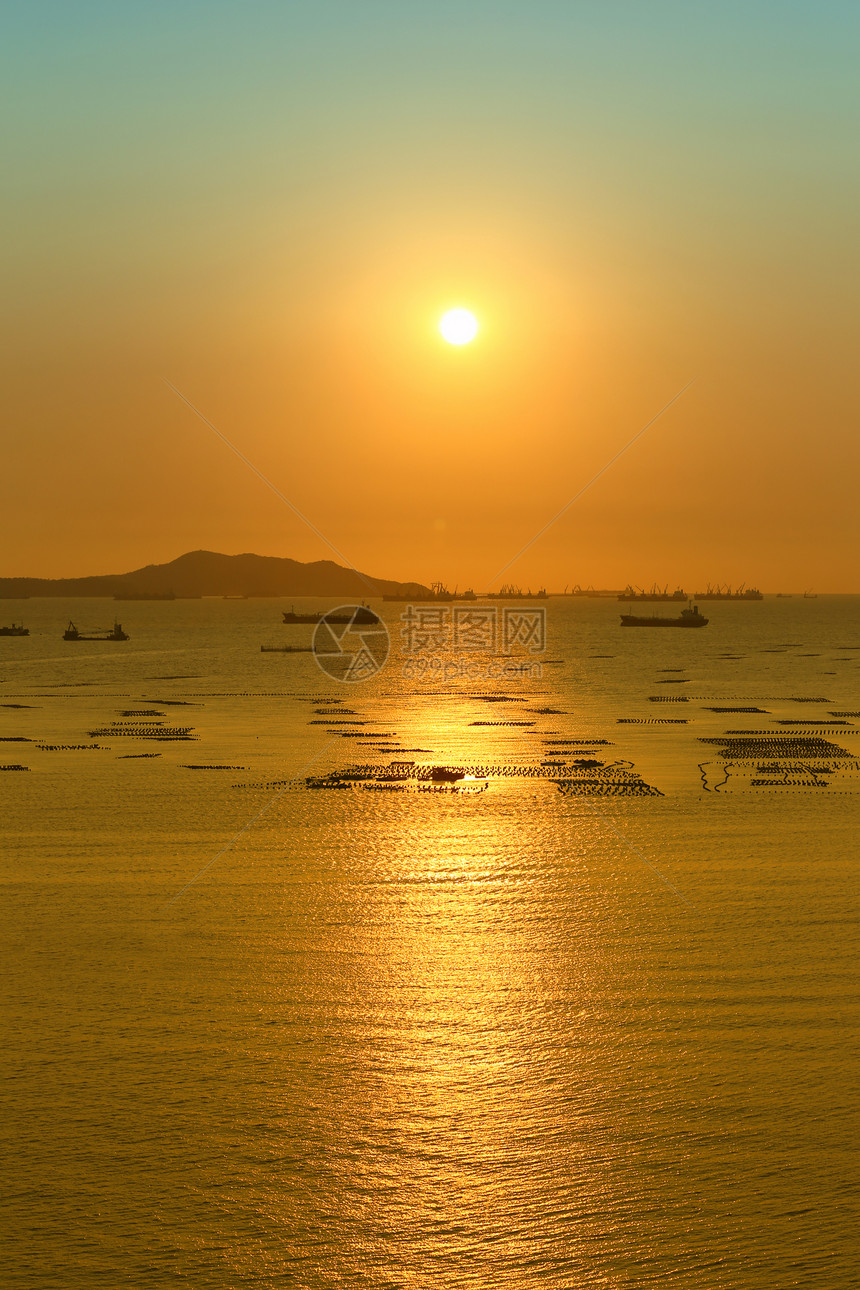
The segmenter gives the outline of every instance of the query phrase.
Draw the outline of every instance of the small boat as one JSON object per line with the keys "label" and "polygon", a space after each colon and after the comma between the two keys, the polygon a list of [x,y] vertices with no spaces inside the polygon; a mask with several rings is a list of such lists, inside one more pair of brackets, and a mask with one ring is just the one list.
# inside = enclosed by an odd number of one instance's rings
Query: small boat
{"label": "small boat", "polygon": [[354,610],[352,614],[318,613],[311,613],[297,614],[291,606],[291,611],[283,613],[283,622],[290,625],[299,624],[309,624],[314,625],[325,619],[327,623],[362,625],[376,625],[380,621],[376,613],[367,606],[363,605]]}
{"label": "small boat", "polygon": [[0,627],[0,636],[16,636],[21,637],[29,635],[29,629],[25,628],[22,624],[17,624],[13,623],[9,626],[4,626]]}
{"label": "small boat", "polygon": [[674,618],[659,615],[649,616],[621,615],[621,625],[627,627],[635,626],[646,627],[671,627],[694,628],[707,626],[709,620],[700,614],[696,604],[682,610],[680,617]]}
{"label": "small boat", "polygon": [[71,620],[62,638],[67,641],[125,641],[130,638],[122,629],[121,625],[116,620],[111,632],[81,633]]}
{"label": "small boat", "polygon": [[312,652],[312,646],[271,646],[261,645],[260,650],[262,652],[297,653],[300,652]]}

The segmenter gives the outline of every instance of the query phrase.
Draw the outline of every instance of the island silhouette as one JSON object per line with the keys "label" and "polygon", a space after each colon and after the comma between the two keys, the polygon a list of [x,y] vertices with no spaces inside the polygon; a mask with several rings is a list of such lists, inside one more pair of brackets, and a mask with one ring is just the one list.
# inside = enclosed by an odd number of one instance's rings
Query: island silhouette
{"label": "island silhouette", "polygon": [[265,556],[249,553],[235,555],[200,550],[184,554],[165,564],[151,564],[127,573],[56,579],[29,577],[0,577],[0,598],[63,597],[151,598],[155,599],[194,598],[205,596],[252,597],[308,596],[332,597],[339,596],[353,600],[393,593],[418,596],[429,594],[429,588],[417,582],[401,582],[373,577],[328,560],[305,563],[284,557]]}

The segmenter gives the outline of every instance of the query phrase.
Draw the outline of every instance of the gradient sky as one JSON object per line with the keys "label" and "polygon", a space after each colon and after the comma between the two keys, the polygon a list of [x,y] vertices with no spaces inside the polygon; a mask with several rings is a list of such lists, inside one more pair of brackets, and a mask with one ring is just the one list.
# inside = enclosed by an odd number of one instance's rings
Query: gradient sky
{"label": "gradient sky", "polygon": [[[409,3],[404,0],[26,2],[0,9],[0,82],[3,101],[3,462],[0,484],[0,574],[50,576],[122,571],[198,548],[320,559],[332,554],[166,386],[169,379],[360,568],[379,576],[483,587],[691,378],[692,386],[504,576],[523,585],[743,582],[774,590],[858,591],[858,84],[860,9],[852,3],[557,0]],[[458,351],[438,339],[437,318],[451,303],[472,307],[482,323],[479,341]]]}

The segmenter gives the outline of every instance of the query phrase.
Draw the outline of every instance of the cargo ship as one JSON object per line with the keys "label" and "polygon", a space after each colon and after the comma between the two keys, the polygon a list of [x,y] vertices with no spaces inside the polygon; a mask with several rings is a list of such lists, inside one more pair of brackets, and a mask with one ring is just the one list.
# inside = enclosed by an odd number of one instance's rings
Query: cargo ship
{"label": "cargo ship", "polygon": [[129,639],[128,635],[123,631],[121,625],[115,621],[113,628],[110,632],[81,633],[71,620],[62,638],[67,641],[125,641]]}
{"label": "cargo ship", "polygon": [[418,594],[403,592],[383,594],[382,600],[386,602],[409,603],[413,604],[469,602],[475,601],[479,598],[473,590],[469,589],[460,594],[456,588],[453,593],[441,582],[435,582],[431,584],[429,593],[423,592]]}
{"label": "cargo ship", "polygon": [[696,604],[682,610],[680,617],[674,618],[658,615],[649,616],[621,615],[621,625],[625,627],[664,627],[697,628],[706,626],[710,620],[700,614]]}
{"label": "cargo ship", "polygon": [[513,584],[503,584],[498,592],[485,592],[483,598],[491,600],[509,600],[513,601],[536,600],[545,600],[549,597],[545,588],[540,588],[537,592],[525,591]]}
{"label": "cargo ship", "polygon": [[0,627],[0,636],[14,636],[21,637],[29,635],[29,629],[25,628],[22,624],[17,624],[13,623],[9,626],[4,626]]}
{"label": "cargo ship", "polygon": [[283,613],[283,622],[290,625],[301,624],[317,625],[324,617],[326,622],[336,624],[350,624],[362,626],[376,625],[380,621],[377,614],[366,605],[362,605],[349,614],[323,613],[296,613],[291,606],[291,611]]}
{"label": "cargo ship", "polygon": [[760,601],[764,599],[763,593],[755,588],[745,589],[743,584],[735,591],[727,584],[724,589],[719,584],[714,588],[709,583],[706,591],[694,593],[697,600],[725,601]]}
{"label": "cargo ship", "polygon": [[629,583],[624,591],[618,594],[618,600],[624,602],[686,602],[689,598],[683,590],[678,588],[672,593],[668,593],[668,586],[660,590],[655,583],[650,590],[636,589]]}

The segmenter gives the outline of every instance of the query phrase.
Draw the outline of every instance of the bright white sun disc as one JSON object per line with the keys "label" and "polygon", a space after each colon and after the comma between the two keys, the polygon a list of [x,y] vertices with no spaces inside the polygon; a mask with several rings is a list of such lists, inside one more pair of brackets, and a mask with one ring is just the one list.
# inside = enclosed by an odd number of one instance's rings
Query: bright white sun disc
{"label": "bright white sun disc", "polygon": [[448,343],[455,345],[463,345],[473,341],[478,331],[478,323],[476,317],[468,310],[461,308],[455,308],[445,313],[439,323],[439,329],[442,336]]}

